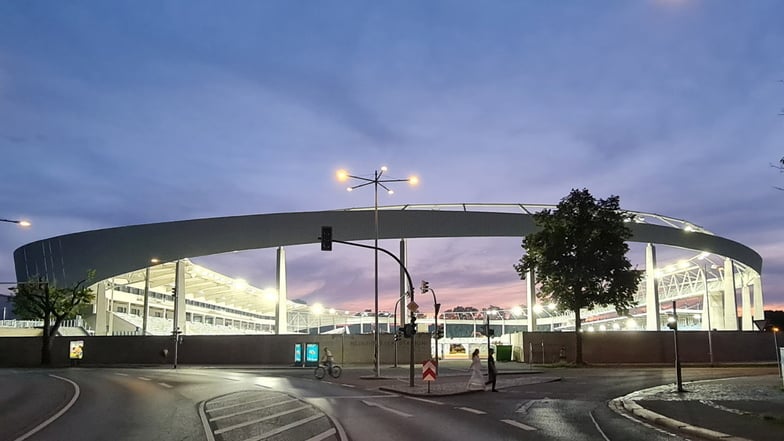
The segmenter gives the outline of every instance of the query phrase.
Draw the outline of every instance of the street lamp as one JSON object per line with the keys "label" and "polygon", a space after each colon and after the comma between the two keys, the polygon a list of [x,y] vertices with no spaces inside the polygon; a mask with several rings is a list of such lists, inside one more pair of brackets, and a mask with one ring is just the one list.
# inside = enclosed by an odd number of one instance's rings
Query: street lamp
{"label": "street lamp", "polygon": [[372,184],[374,187],[374,225],[375,229],[374,240],[375,255],[374,272],[374,284],[375,288],[374,299],[374,354],[375,364],[374,368],[376,377],[380,376],[380,355],[379,353],[380,341],[378,316],[379,308],[378,277],[378,250],[379,228],[378,205],[378,186],[382,187],[389,195],[395,192],[384,184],[395,182],[407,182],[413,185],[418,184],[418,179],[415,175],[405,179],[382,179],[383,174],[387,171],[387,166],[382,166],[379,170],[375,170],[373,179],[352,175],[347,170],[339,170],[337,173],[338,180],[342,182],[350,178],[363,182],[357,185],[348,187],[348,191],[367,186]]}
{"label": "street lamp", "polygon": [[19,225],[23,227],[27,227],[31,225],[30,221],[22,220],[21,220],[1,219],[0,218],[0,222],[14,223]]}
{"label": "street lamp", "polygon": [[552,332],[554,329],[553,315],[552,313],[558,306],[554,303],[550,303],[546,308],[539,304],[534,305],[533,309],[535,314],[539,315],[543,313],[547,314],[547,318],[549,319],[550,323],[550,331]]}
{"label": "street lamp", "polygon": [[317,334],[320,334],[321,322],[321,316],[324,311],[324,307],[319,303],[315,303],[311,308],[311,312],[317,315],[318,323]]}

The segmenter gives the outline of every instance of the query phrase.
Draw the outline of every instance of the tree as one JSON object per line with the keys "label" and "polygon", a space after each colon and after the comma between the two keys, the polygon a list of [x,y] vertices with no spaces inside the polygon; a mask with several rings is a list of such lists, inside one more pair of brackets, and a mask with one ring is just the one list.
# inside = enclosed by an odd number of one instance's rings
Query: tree
{"label": "tree", "polygon": [[625,223],[631,216],[619,208],[619,200],[617,196],[596,200],[587,189],[580,190],[574,189],[553,210],[547,209],[534,214],[533,218],[539,230],[524,237],[522,245],[526,252],[514,267],[523,280],[529,270],[535,270],[537,281],[541,287],[537,297],[545,303],[555,303],[559,309],[573,311],[575,315],[576,353],[576,364],[583,364],[580,309],[592,309],[596,306],[614,305],[619,315],[625,315],[634,304],[634,297],[643,272],[633,269],[626,255],[629,250],[626,240],[632,235]]}
{"label": "tree", "polygon": [[86,283],[93,278],[94,272],[90,271],[86,279],[70,287],[61,288],[39,277],[35,277],[26,282],[18,283],[12,301],[14,305],[14,312],[19,318],[31,320],[43,320],[43,327],[41,357],[41,365],[51,365],[51,352],[54,338],[64,320],[74,318],[80,306],[92,302],[94,298],[92,291],[86,287]]}

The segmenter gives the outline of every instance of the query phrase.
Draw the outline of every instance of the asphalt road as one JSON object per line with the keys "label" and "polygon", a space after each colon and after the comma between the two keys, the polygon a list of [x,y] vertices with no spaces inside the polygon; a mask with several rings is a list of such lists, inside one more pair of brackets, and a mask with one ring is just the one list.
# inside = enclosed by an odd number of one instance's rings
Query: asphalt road
{"label": "asphalt road", "polygon": [[[500,392],[436,397],[414,397],[378,390],[383,383],[402,381],[394,378],[382,381],[364,380],[368,369],[345,369],[341,380],[315,381],[310,370],[282,369],[102,369],[72,368],[68,369],[0,370],[0,440],[218,440],[233,441],[257,439],[284,440],[452,440],[456,439],[605,441],[626,440],[656,441],[684,439],[617,413],[607,406],[610,400],[635,390],[672,382],[672,374],[666,369],[565,369],[557,371],[563,381],[506,388]],[[743,371],[708,370],[688,372],[691,377],[741,376]],[[461,382],[462,368],[455,368],[454,375]]]}

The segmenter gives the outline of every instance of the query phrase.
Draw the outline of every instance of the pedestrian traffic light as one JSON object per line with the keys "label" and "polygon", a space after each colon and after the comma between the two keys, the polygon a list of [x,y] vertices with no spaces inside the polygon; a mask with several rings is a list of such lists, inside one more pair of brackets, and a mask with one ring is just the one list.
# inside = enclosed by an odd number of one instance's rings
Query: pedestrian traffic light
{"label": "pedestrian traffic light", "polygon": [[320,238],[321,242],[321,251],[332,251],[332,226],[321,226],[321,234]]}
{"label": "pedestrian traffic light", "polygon": [[403,328],[403,336],[406,338],[411,338],[416,333],[414,325],[409,323],[410,324],[405,324]]}
{"label": "pedestrian traffic light", "polygon": [[421,283],[421,292],[424,294],[428,292],[429,290],[429,282],[424,280],[422,280]]}

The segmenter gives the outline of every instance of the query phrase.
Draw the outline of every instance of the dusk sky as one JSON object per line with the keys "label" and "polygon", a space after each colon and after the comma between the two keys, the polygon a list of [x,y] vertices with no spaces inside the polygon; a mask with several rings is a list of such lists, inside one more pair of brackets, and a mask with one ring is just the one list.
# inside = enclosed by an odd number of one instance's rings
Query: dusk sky
{"label": "dusk sky", "polygon": [[[748,245],[763,256],[763,290],[767,309],[784,309],[784,190],[784,175],[772,166],[784,156],[784,3],[779,0],[499,1],[7,1],[0,3],[0,146],[2,158],[0,218],[31,220],[31,228],[0,223],[0,281],[14,281],[12,253],[17,247],[39,239],[93,229],[205,217],[326,210],[373,206],[371,187],[349,193],[334,177],[340,167],[363,177],[385,164],[390,178],[420,177],[419,186],[394,185],[395,195],[379,194],[379,205],[458,203],[517,203],[556,204],[574,188],[587,188],[598,199],[618,194],[623,209],[656,213],[693,222],[716,234]],[[523,253],[520,238],[411,240],[408,266],[415,280],[428,279],[446,310],[456,305],[507,307],[524,302],[524,286],[512,267]],[[289,297],[354,311],[373,307],[373,256],[368,250],[339,247],[327,254],[315,244],[287,248]],[[198,263],[265,289],[275,284],[275,249],[192,259]],[[397,292],[397,266],[381,257],[381,309],[392,310]],[[643,247],[635,244],[629,258],[644,268]],[[660,259],[677,258],[678,252],[661,249]],[[381,246],[397,252],[398,241],[382,241]]]}

